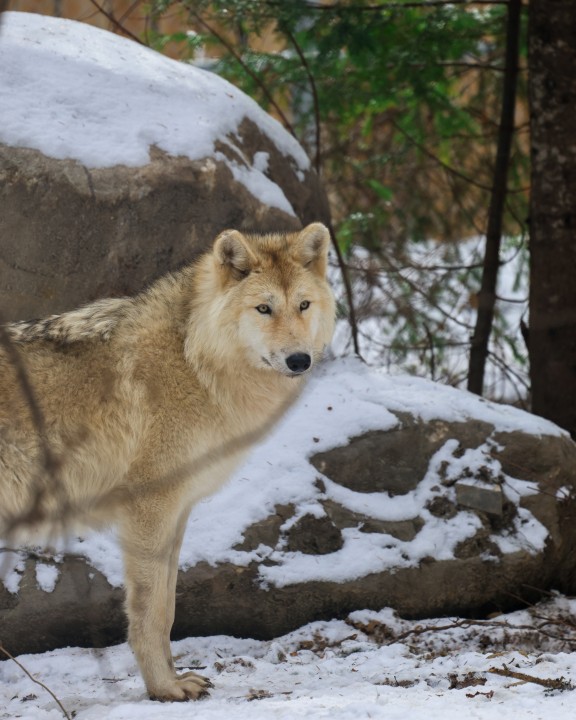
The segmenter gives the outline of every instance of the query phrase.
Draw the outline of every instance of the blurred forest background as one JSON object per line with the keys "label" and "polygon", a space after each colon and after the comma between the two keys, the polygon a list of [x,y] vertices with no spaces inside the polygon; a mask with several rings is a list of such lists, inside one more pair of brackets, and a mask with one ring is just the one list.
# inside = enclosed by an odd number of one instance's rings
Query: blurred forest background
{"label": "blurred forest background", "polygon": [[220,74],[244,90],[275,117],[302,143],[326,188],[332,211],[335,255],[334,280],[338,290],[340,319],[335,352],[354,351],[370,362],[425,376],[536,411],[576,434],[576,284],[571,280],[576,264],[574,196],[569,187],[576,182],[576,40],[574,0],[478,0],[288,0],[120,0],[12,0],[7,8],[60,15],[100,25],[176,58]]}

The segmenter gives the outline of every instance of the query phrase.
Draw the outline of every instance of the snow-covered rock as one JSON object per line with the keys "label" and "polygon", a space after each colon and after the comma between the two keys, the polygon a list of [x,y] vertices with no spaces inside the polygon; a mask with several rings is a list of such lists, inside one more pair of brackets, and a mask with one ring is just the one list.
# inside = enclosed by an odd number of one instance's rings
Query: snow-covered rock
{"label": "snow-covered rock", "polygon": [[[413,377],[392,377],[352,359],[330,362],[315,375],[298,404],[222,490],[193,509],[182,551],[175,635],[228,634],[271,638],[314,619],[336,617],[363,608],[393,607],[405,616],[419,617],[458,612],[468,614],[502,608],[551,588],[576,591],[576,527],[572,519],[576,508],[576,446],[564,432],[547,421],[511,407],[488,402],[468,393]],[[48,593],[34,566],[51,564],[46,556],[15,555],[0,592],[0,624],[5,645],[16,653],[64,644],[88,644],[122,637],[122,565],[118,547],[112,534],[97,534],[68,541],[52,562],[61,573]],[[41,623],[41,633],[22,632]]]}
{"label": "snow-covered rock", "polygon": [[328,221],[328,202],[306,155],[294,138],[247,96],[218,76],[168,58],[118,35],[73,21],[27,13],[3,12],[0,48],[0,235],[3,239],[0,261],[0,306],[7,319],[39,316],[68,309],[101,296],[134,293],[159,275],[178,266],[205,248],[219,231],[227,227],[250,229],[293,228],[314,220]]}

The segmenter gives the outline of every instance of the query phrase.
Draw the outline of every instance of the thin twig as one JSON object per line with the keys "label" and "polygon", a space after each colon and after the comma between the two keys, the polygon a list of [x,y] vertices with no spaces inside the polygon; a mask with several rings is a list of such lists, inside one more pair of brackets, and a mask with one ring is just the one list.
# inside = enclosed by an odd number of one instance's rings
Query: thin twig
{"label": "thin twig", "polygon": [[[361,5],[355,4],[347,5],[343,5],[339,3],[325,4],[310,2],[307,3],[307,9],[322,11],[329,11],[338,10],[338,12],[349,11],[354,13],[366,11],[369,12],[381,12],[387,9],[422,8],[434,8],[446,6],[455,6],[498,5],[507,5],[509,0],[422,0],[410,2],[386,2],[385,4],[369,5]],[[279,4],[269,0],[269,5],[272,6]]]}
{"label": "thin twig", "polygon": [[46,424],[42,410],[38,402],[23,361],[5,326],[5,320],[0,313],[0,345],[5,351],[8,361],[15,371],[17,381],[30,411],[31,418],[40,441],[43,469],[47,472],[50,479],[56,487],[58,481],[59,459],[52,450],[47,440],[46,433]]}
{"label": "thin twig", "polygon": [[[446,318],[451,321],[467,330],[471,330],[471,326],[467,323],[456,318],[437,303],[432,301],[428,295],[425,289],[423,289],[416,283],[412,281],[406,276],[402,276],[402,280],[409,286],[412,291],[424,297],[431,307],[435,308],[439,312]],[[388,264],[394,269],[395,268],[390,258],[386,258]]]}
{"label": "thin twig", "polygon": [[[450,630],[480,628],[501,629],[510,632],[536,632],[548,638],[556,640],[560,640],[565,643],[573,643],[571,639],[553,635],[543,630],[545,624],[559,625],[561,624],[547,618],[540,618],[547,621],[536,627],[532,625],[522,624],[511,624],[505,621],[464,619],[458,620],[441,625],[418,625],[390,638],[386,644],[394,644],[405,640],[411,637],[417,637],[429,633],[436,633]],[[353,623],[350,623],[357,628],[361,627]]]}
{"label": "thin twig", "polygon": [[492,188],[479,182],[468,176],[460,172],[440,159],[436,154],[420,143],[394,121],[391,121],[392,126],[407,139],[410,144],[411,144],[445,170],[450,174],[486,192],[491,192]]}
{"label": "thin twig", "polygon": [[427,339],[428,343],[427,343],[430,353],[430,376],[431,380],[436,381],[436,362],[435,343],[434,336],[426,322],[423,323],[423,324]]}
{"label": "thin twig", "polygon": [[320,175],[321,171],[321,134],[320,111],[319,99],[315,79],[305,55],[302,50],[295,37],[288,28],[285,31],[287,36],[290,40],[296,50],[308,79],[312,95],[315,121],[315,149],[314,164],[317,174]]}
{"label": "thin twig", "polygon": [[492,667],[488,669],[488,672],[505,677],[527,682],[538,684],[549,689],[564,690],[573,689],[573,685],[562,677],[558,678],[541,678],[520,672],[511,670],[504,664],[501,668]]}
{"label": "thin twig", "polygon": [[517,372],[510,367],[503,359],[490,350],[488,350],[488,356],[495,364],[499,366],[501,370],[511,378],[515,378],[517,382],[524,386],[525,391],[529,391],[530,387],[529,383]]}
{"label": "thin twig", "polygon": [[[50,488],[55,497],[59,498],[59,508],[64,516],[70,509],[70,503],[60,479],[62,458],[53,451],[47,437],[45,418],[26,370],[25,364],[15,344],[12,340],[5,326],[4,319],[0,313],[0,348],[4,350],[8,362],[13,368],[16,375],[16,380],[29,411],[31,420],[38,440],[40,454],[37,473],[32,486],[34,493],[26,510],[19,515],[4,523],[3,531],[8,538],[21,525],[31,525],[39,521],[45,521],[47,517],[42,507],[42,501]],[[46,477],[46,483],[39,483],[42,474]]]}
{"label": "thin twig", "polygon": [[119,19],[118,22],[123,24],[124,21],[129,18],[131,14],[138,6],[142,4],[142,0],[134,0],[131,5],[128,6]]}
{"label": "thin twig", "polygon": [[363,360],[360,350],[358,339],[358,325],[357,321],[352,288],[349,275],[346,264],[331,223],[329,227],[332,244],[336,255],[338,264],[344,285],[349,312],[348,320],[350,325],[355,355],[359,358]]}
{"label": "thin twig", "polygon": [[289,121],[285,114],[275,100],[265,84],[262,80],[245,62],[240,55],[226,38],[202,18],[200,14],[190,9],[190,14],[194,17],[196,21],[206,29],[230,54],[239,64],[242,68],[258,86],[262,91],[271,105],[278,114],[286,129],[295,137],[297,137],[293,127]]}
{"label": "thin twig", "polygon": [[123,34],[140,45],[147,46],[144,42],[129,30],[120,22],[116,19],[112,13],[104,9],[97,0],[89,0],[96,10],[109,20],[112,25]]}
{"label": "thin twig", "polygon": [[61,710],[66,720],[72,720],[72,716],[66,710],[62,703],[50,688],[32,675],[23,664],[16,659],[0,642],[0,652],[15,663],[32,681],[44,689],[55,701]]}
{"label": "thin twig", "polygon": [[398,265],[391,268],[386,268],[380,267],[376,268],[372,267],[368,268],[358,264],[351,264],[349,261],[346,265],[348,270],[363,273],[392,275],[401,274],[405,272],[414,271],[421,271],[425,272],[434,271],[450,272],[454,271],[467,271],[482,268],[482,262],[468,264],[456,265],[426,265],[413,262],[408,262],[403,265]]}

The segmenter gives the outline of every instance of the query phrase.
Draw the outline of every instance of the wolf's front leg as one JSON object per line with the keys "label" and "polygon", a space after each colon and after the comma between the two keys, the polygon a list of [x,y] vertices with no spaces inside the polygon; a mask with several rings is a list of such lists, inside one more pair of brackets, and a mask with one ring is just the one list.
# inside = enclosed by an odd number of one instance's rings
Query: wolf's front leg
{"label": "wolf's front leg", "polygon": [[181,508],[180,497],[150,496],[147,492],[145,497],[139,498],[130,503],[121,522],[121,537],[123,549],[125,570],[126,604],[129,627],[129,641],[135,655],[151,698],[163,701],[181,701],[198,698],[206,694],[211,684],[209,680],[190,671],[180,676],[176,674],[170,648],[170,633],[174,618],[176,578],[180,548],[189,510]]}

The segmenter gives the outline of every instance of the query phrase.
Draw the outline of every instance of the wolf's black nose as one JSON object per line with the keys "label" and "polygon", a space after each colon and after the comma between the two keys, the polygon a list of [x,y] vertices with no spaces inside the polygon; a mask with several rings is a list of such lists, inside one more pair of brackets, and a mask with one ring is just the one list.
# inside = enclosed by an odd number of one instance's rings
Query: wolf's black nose
{"label": "wolf's black nose", "polygon": [[308,370],[311,365],[311,358],[309,354],[303,353],[294,353],[286,358],[286,363],[288,367],[292,372],[297,373],[302,373]]}

